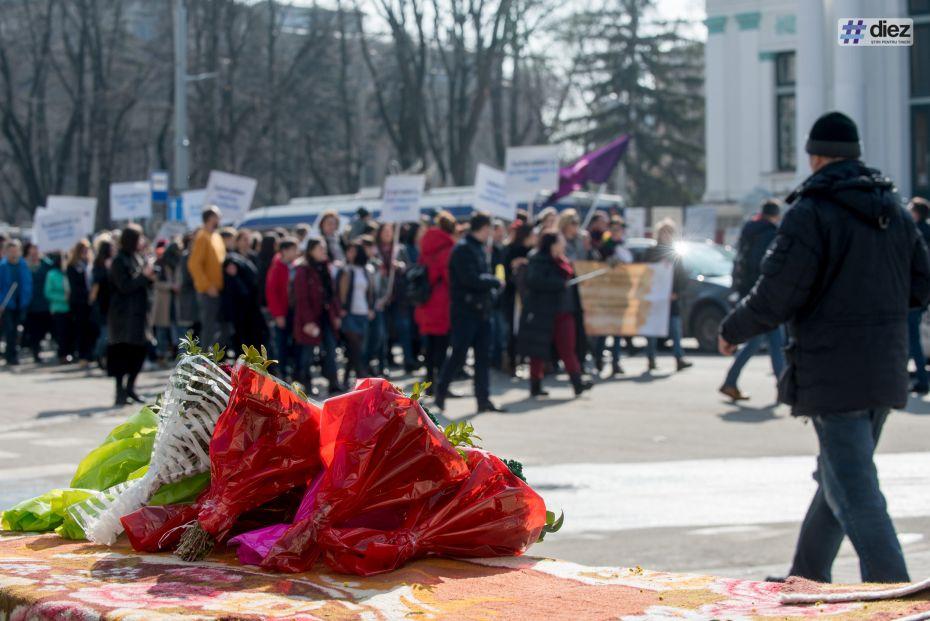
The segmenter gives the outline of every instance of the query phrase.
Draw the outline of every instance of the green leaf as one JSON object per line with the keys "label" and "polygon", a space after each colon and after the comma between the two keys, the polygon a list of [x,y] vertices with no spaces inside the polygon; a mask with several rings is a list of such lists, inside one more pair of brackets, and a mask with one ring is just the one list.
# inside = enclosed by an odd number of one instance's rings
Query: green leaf
{"label": "green leaf", "polygon": [[503,462],[513,474],[524,482],[527,482],[523,470],[523,464],[517,460],[504,459]]}
{"label": "green leaf", "polygon": [[564,523],[564,512],[561,513],[557,519],[554,514],[555,513],[547,510],[546,515],[546,523],[541,532],[537,542],[542,542],[547,534],[558,532],[562,527]]}
{"label": "green leaf", "polygon": [[411,395],[411,399],[415,401],[420,401],[421,397],[429,388],[432,384],[432,382],[418,382],[414,384],[413,389]]}
{"label": "green leaf", "polygon": [[242,353],[239,358],[240,360],[255,371],[264,374],[268,375],[268,369],[272,364],[276,364],[278,360],[268,359],[266,348],[262,345],[259,350],[252,346],[242,345]]}

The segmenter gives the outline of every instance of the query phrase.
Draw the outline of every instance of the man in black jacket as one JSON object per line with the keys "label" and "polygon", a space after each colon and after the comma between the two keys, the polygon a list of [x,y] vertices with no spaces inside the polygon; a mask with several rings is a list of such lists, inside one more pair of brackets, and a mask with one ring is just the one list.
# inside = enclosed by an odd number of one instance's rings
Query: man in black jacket
{"label": "man in black jacket", "polygon": [[[920,335],[920,325],[926,308],[911,308],[908,317],[908,324],[910,357],[914,362],[916,370],[914,382],[911,387],[911,391],[922,396],[930,391],[930,383],[926,366],[926,359],[924,355]],[[920,197],[913,197],[908,206],[909,211],[924,242],[930,246],[930,224],[928,220],[930,216],[930,201]]]}
{"label": "man in black jacket", "polygon": [[451,338],[452,353],[443,366],[435,393],[435,407],[443,410],[451,381],[462,370],[469,348],[474,350],[474,383],[479,412],[504,411],[490,402],[489,375],[489,363],[492,328],[491,316],[497,291],[502,284],[489,270],[487,242],[491,233],[491,219],[486,213],[475,213],[470,220],[470,231],[452,250],[449,263]]}
{"label": "man in black jacket", "polygon": [[908,356],[907,316],[910,308],[926,306],[930,293],[930,258],[912,219],[902,208],[891,181],[861,162],[858,131],[852,119],[833,111],[815,121],[806,145],[813,173],[786,201],[792,204],[762,264],[762,274],[749,296],[743,299],[721,325],[720,351],[730,355],[740,343],[787,322],[791,341],[786,351],[788,365],[779,382],[779,400],[792,406],[794,416],[811,416],[820,446],[816,476],[819,487],[802,525],[791,574],[822,582],[830,582],[833,561],[846,534],[859,555],[863,582],[908,582],[904,558],[879,485],[873,454],[889,410],[906,405],[908,394],[907,360]]}
{"label": "man in black jacket", "polygon": [[[749,294],[760,275],[762,261],[770,244],[775,238],[782,209],[782,202],[776,199],[767,199],[763,203],[759,213],[743,226],[737,247],[737,255],[734,262],[732,287],[741,300]],[[737,354],[719,391],[734,401],[747,400],[749,397],[740,391],[737,384],[742,369],[758,350],[764,340],[768,340],[768,347],[774,375],[777,379],[784,369],[783,336],[780,326],[763,335],[759,335],[748,340]]]}

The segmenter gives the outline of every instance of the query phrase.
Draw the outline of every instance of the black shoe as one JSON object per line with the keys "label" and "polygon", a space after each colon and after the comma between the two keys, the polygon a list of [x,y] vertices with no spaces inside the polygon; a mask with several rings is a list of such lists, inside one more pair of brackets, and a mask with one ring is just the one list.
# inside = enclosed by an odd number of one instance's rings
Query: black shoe
{"label": "black shoe", "polygon": [[483,403],[479,403],[478,408],[478,413],[494,412],[501,413],[507,412],[506,408],[501,407],[496,405],[490,401],[487,401]]}
{"label": "black shoe", "polygon": [[653,371],[657,370],[657,366],[655,358],[650,357],[648,360],[648,369],[649,371]]}
{"label": "black shoe", "polygon": [[619,362],[612,363],[611,376],[624,375],[624,370]]}
{"label": "black shoe", "polygon": [[593,383],[582,379],[581,375],[572,375],[570,378],[574,391],[574,395],[578,396],[584,392],[593,388]]}
{"label": "black shoe", "polygon": [[125,389],[125,395],[128,401],[129,402],[133,402],[143,404],[147,401],[137,394],[134,390],[130,389]]}
{"label": "black shoe", "polygon": [[677,371],[681,371],[688,368],[692,367],[693,363],[683,358],[676,358],[676,367]]}
{"label": "black shoe", "polygon": [[549,396],[549,392],[543,389],[541,380],[530,379],[530,397],[542,397]]}
{"label": "black shoe", "polygon": [[121,407],[129,404],[130,402],[126,392],[122,387],[117,387],[114,405],[116,407]]}
{"label": "black shoe", "polygon": [[784,583],[787,581],[787,577],[783,576],[768,576],[763,580],[768,583]]}

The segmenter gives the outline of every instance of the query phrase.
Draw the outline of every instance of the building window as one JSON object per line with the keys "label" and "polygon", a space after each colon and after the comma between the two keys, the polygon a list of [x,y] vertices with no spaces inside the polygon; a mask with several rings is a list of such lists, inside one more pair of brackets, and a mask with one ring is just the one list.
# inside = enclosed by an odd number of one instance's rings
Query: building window
{"label": "building window", "polygon": [[796,167],[796,141],[795,130],[796,124],[795,107],[795,90],[796,86],[795,69],[795,52],[782,52],[775,55],[775,60],[776,126],[776,163],[778,171],[794,171]]}
{"label": "building window", "polygon": [[930,0],[909,0],[909,13],[914,16],[924,14],[930,14]]}

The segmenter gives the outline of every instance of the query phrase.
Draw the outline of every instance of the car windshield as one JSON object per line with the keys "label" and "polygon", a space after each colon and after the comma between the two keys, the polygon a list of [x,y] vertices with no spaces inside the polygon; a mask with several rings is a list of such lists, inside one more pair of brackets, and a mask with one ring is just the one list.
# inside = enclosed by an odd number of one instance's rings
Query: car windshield
{"label": "car windshield", "polygon": [[709,277],[729,276],[732,272],[733,264],[732,253],[723,247],[708,243],[686,242],[679,242],[675,244],[676,251],[682,256],[684,266],[692,277],[702,276]]}

